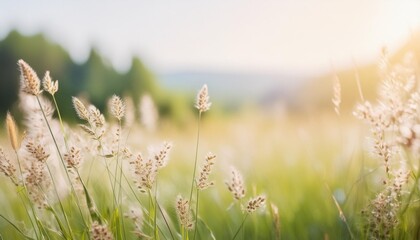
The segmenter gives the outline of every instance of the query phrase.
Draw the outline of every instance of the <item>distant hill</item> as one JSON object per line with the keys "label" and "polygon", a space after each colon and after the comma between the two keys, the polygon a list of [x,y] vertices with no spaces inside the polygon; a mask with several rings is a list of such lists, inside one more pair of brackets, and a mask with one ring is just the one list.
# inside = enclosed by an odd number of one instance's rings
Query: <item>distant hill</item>
{"label": "distant hill", "polygon": [[294,93],[308,77],[290,74],[272,74],[254,73],[232,72],[202,71],[181,71],[177,72],[167,73],[158,75],[160,81],[166,88],[178,91],[188,92],[192,94],[204,84],[208,84],[212,100],[223,102],[223,105],[233,107],[251,103],[256,104],[268,105],[275,102],[280,101],[290,102],[295,97]]}
{"label": "distant hill", "polygon": [[25,36],[15,31],[11,31],[4,39],[0,41],[0,116],[3,120],[6,111],[12,108],[13,104],[17,101],[17,96],[19,84],[19,73],[17,65],[18,59],[23,59],[34,68],[40,78],[42,78],[46,70],[49,70],[53,79],[59,79],[59,91],[57,98],[64,117],[71,119],[75,117],[71,102],[71,96],[83,95],[99,108],[104,109],[107,99],[114,94],[132,97],[136,104],[143,93],[149,93],[157,103],[162,114],[170,116],[189,109],[183,102],[183,100],[173,101],[172,95],[160,87],[155,76],[147,68],[138,57],[133,57],[131,68],[125,73],[121,73],[116,71],[104,61],[102,56],[94,49],[91,50],[89,57],[86,62],[79,64],[73,62],[66,50],[60,46],[47,40],[42,34],[38,34],[30,36]]}
{"label": "distant hill", "polygon": [[[296,99],[295,106],[301,110],[308,111],[317,111],[321,109],[333,109],[331,101],[333,88],[333,78],[334,74],[337,74],[340,80],[342,95],[342,108],[349,110],[353,108],[356,103],[360,101],[356,79],[356,74],[358,74],[365,99],[373,99],[376,97],[378,84],[380,82],[379,73],[377,62],[375,62],[362,66],[358,66],[358,68],[340,69],[336,71],[336,73],[329,73],[315,78],[303,85],[299,92],[300,97]],[[411,52],[413,53],[418,63],[420,63],[420,32],[417,32],[396,52],[391,55],[390,58],[391,63],[396,63],[402,60],[406,53]],[[380,55],[379,48],[378,50],[378,59]]]}

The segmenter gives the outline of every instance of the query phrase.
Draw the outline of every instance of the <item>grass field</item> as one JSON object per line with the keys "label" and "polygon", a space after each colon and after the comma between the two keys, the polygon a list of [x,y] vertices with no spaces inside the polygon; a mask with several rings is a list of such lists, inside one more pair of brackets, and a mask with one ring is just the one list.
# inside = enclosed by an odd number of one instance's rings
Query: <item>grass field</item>
{"label": "grass field", "polygon": [[[344,110],[337,116],[332,105],[331,111],[299,116],[252,108],[231,116],[207,115],[208,94],[201,89],[197,102],[197,118],[181,129],[166,119],[160,122],[155,130],[149,130],[137,123],[125,124],[119,100],[115,98],[105,124],[100,111],[74,99],[75,109],[85,127],[63,125],[50,109],[56,108],[45,103],[30,66],[20,61],[25,94],[21,96],[27,120],[24,126],[26,133],[25,138],[14,129],[14,121],[10,118],[0,141],[4,153],[1,157],[1,172],[0,236],[4,239],[246,239],[379,239],[384,238],[413,239],[419,236],[418,151],[414,147],[419,138],[415,134],[408,136],[379,124],[385,114],[372,115],[367,124],[354,117],[351,110]],[[416,85],[406,92],[413,94],[403,100],[412,108],[412,117],[402,123],[418,123],[418,89]],[[216,155],[214,165],[210,164],[211,171],[203,173],[202,167],[208,151]],[[203,184],[216,183],[207,189],[199,190],[198,174],[204,174]],[[55,95],[53,82],[44,86],[45,94]],[[232,176],[232,165],[243,177],[243,182]],[[409,142],[395,141],[399,137],[411,137]],[[235,199],[233,193],[241,195],[244,187],[246,196]],[[175,204],[180,195],[186,204]],[[161,145],[166,140],[173,145]],[[257,211],[250,210],[253,204]],[[255,197],[256,202],[248,201]]]}

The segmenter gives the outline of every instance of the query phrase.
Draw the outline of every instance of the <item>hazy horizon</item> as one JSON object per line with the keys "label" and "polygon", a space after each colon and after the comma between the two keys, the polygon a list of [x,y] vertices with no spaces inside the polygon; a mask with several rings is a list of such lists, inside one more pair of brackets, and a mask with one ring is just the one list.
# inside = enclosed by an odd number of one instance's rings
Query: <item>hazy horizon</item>
{"label": "hazy horizon", "polygon": [[[78,63],[86,59],[92,46],[99,50],[112,64],[118,70],[123,71],[129,67],[132,56],[139,56],[151,69],[159,74],[188,70],[198,70],[222,72],[277,73],[320,73],[329,71],[332,65],[340,69],[356,61],[359,65],[374,61],[378,55],[381,47],[387,46],[391,53],[399,48],[419,26],[420,19],[417,15],[420,10],[420,2],[410,1],[395,2],[391,1],[343,1],[338,2],[316,1],[270,1],[262,3],[253,0],[245,3],[218,1],[196,3],[191,1],[155,3],[142,1],[126,1],[122,4],[107,1],[98,7],[97,2],[39,2],[23,1],[24,7],[21,2],[6,2],[0,10],[0,20],[3,24],[0,34],[3,38],[11,30],[16,29],[25,34],[44,33],[50,40],[63,46]],[[91,15],[94,7],[96,13]]]}

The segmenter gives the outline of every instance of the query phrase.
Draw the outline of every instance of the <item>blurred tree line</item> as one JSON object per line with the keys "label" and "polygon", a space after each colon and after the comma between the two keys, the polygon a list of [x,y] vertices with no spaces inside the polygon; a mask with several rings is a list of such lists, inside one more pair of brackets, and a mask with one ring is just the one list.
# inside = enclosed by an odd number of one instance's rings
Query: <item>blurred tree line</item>
{"label": "blurred tree line", "polygon": [[160,87],[154,75],[145,66],[139,58],[133,57],[131,68],[125,73],[116,72],[110,65],[105,63],[100,55],[96,50],[92,49],[86,62],[81,64],[74,63],[69,55],[61,46],[51,43],[41,34],[30,36],[25,36],[15,31],[11,31],[0,43],[0,116],[3,121],[6,112],[13,108],[18,99],[19,83],[19,73],[17,63],[18,59],[23,59],[34,68],[41,80],[44,75],[45,71],[49,70],[53,80],[59,80],[59,91],[56,96],[63,117],[71,121],[75,120],[75,114],[72,106],[71,97],[81,95],[103,111],[108,98],[115,94],[126,97],[131,97],[137,109],[140,97],[146,93],[151,95],[157,106],[161,116],[172,118],[177,121],[184,121],[191,109],[185,96],[166,91]]}

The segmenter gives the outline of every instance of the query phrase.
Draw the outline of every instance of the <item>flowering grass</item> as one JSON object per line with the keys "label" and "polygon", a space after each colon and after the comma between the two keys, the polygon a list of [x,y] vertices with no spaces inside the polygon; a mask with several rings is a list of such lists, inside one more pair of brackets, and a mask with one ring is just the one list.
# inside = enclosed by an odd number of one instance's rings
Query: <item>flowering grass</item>
{"label": "flowering grass", "polygon": [[229,117],[209,116],[211,90],[204,86],[197,95],[197,120],[191,123],[192,127],[180,130],[167,121],[157,122],[156,112],[149,96],[142,112],[143,116],[149,111],[152,117],[143,117],[142,124],[136,123],[132,116],[133,104],[114,95],[110,100],[108,114],[103,113],[83,99],[73,98],[75,113],[80,119],[79,126],[67,126],[58,113],[60,103],[46,99],[60,93],[57,80],[53,82],[49,72],[41,82],[32,68],[22,60],[18,62],[22,75],[21,108],[26,117],[22,128],[17,128],[12,115],[8,114],[1,144],[0,159],[3,185],[0,209],[0,232],[2,239],[384,239],[416,239],[419,231],[418,152],[419,97],[418,84],[409,61],[399,65],[392,65],[385,57],[381,61],[383,82],[378,99],[367,102],[362,98],[354,113],[340,109],[340,80],[335,78],[331,112],[308,117],[269,115],[257,108]]}

